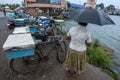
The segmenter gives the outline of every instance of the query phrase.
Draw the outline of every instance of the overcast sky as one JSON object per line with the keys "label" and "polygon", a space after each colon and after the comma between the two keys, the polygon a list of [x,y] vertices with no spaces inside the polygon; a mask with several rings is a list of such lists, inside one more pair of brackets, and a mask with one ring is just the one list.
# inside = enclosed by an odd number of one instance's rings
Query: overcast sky
{"label": "overcast sky", "polygon": [[[120,0],[97,0],[97,4],[102,3],[104,3],[105,7],[111,4],[115,6],[116,8],[120,8]],[[18,4],[16,3],[20,4],[22,4],[20,3],[24,0],[0,0],[0,4],[10,3],[10,4],[15,3]],[[75,3],[80,4],[81,3],[82,4],[87,0],[67,0],[73,3]]]}
{"label": "overcast sky", "polygon": [[22,4],[20,3],[24,0],[0,0],[0,4],[7,4],[5,3],[12,4]]}
{"label": "overcast sky", "polygon": [[[105,8],[106,7],[110,5],[111,4],[115,6],[116,8],[120,8],[120,0],[97,0],[97,4],[104,3]],[[73,3],[81,3],[82,4],[88,0],[67,0]]]}

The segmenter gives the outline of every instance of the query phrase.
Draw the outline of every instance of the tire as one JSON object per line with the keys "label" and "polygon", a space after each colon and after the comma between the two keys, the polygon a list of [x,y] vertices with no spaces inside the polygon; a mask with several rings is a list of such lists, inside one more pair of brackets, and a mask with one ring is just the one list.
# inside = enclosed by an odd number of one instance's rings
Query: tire
{"label": "tire", "polygon": [[7,27],[10,29],[10,30],[15,28],[15,25],[11,25]]}
{"label": "tire", "polygon": [[63,63],[65,61],[67,49],[65,48],[67,48],[65,42],[66,41],[61,41],[63,42],[59,42],[61,43],[57,45],[57,58],[58,62]]}
{"label": "tire", "polygon": [[40,61],[40,57],[38,53],[35,53],[35,55],[26,57],[19,58],[13,59],[11,59],[10,64],[10,68],[14,71],[18,73],[20,73],[24,74],[29,73],[35,70],[38,66]]}
{"label": "tire", "polygon": [[8,27],[10,30],[13,29],[13,26],[8,26]]}

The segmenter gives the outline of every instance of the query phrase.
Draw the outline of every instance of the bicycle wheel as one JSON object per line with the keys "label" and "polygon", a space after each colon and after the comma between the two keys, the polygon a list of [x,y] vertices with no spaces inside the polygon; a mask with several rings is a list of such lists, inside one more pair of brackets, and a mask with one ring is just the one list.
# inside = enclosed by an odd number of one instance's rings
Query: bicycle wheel
{"label": "bicycle wheel", "polygon": [[26,57],[19,58],[13,59],[11,59],[10,64],[11,69],[16,72],[18,73],[22,73],[23,74],[28,73],[34,71],[38,66],[39,61],[40,63],[40,57],[38,53],[35,53],[35,55]]}
{"label": "bicycle wheel", "polygon": [[57,45],[57,60],[61,63],[63,63],[65,61],[66,55],[66,46],[65,41],[63,41],[58,44]]}

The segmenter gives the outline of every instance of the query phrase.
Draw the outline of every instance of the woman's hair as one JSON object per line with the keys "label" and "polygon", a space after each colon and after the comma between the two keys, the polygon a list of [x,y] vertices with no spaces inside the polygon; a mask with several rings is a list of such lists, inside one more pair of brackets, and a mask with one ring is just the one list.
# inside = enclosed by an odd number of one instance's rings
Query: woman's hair
{"label": "woman's hair", "polygon": [[87,23],[79,22],[78,23],[80,25],[85,26],[89,25]]}

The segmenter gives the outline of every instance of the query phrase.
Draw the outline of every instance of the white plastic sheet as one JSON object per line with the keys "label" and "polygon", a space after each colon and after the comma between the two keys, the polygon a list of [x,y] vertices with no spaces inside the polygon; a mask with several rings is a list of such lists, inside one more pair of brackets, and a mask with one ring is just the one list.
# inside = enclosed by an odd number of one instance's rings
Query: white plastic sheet
{"label": "white plastic sheet", "polygon": [[15,20],[24,21],[24,19],[13,19]]}
{"label": "white plastic sheet", "polygon": [[29,27],[16,27],[13,32],[13,34],[17,34],[24,33],[29,33],[30,31]]}
{"label": "white plastic sheet", "polygon": [[14,47],[23,48],[34,47],[35,45],[35,43],[30,33],[26,34],[21,34],[9,35],[3,46],[3,50],[5,50],[10,49]]}
{"label": "white plastic sheet", "polygon": [[56,22],[61,23],[65,21],[63,20],[59,20],[55,19]]}

